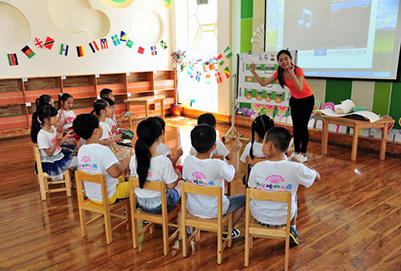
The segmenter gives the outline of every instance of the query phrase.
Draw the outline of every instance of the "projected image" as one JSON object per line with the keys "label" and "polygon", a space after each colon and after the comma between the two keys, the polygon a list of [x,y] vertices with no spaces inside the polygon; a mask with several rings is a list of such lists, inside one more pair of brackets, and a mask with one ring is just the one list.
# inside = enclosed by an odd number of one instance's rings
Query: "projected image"
{"label": "projected image", "polygon": [[266,0],[265,43],[265,50],[279,50],[285,48],[298,50],[298,64],[303,67],[306,76],[323,77],[382,79],[395,79],[397,72],[401,33],[397,25],[400,1],[393,0]]}

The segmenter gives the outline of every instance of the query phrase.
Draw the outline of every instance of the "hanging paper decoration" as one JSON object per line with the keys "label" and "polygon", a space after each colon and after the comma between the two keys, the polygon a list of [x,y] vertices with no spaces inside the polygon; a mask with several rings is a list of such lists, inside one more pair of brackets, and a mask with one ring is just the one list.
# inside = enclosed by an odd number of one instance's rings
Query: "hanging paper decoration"
{"label": "hanging paper decoration", "polygon": [[215,66],[213,62],[209,62],[209,68],[210,70],[214,70],[215,68]]}
{"label": "hanging paper decoration", "polygon": [[163,49],[167,49],[168,48],[167,43],[163,40],[161,40],[160,43],[161,48]]}
{"label": "hanging paper decoration", "polygon": [[317,100],[315,100],[314,107],[312,112],[312,116],[314,116],[316,114],[317,110],[321,109],[320,108],[320,102]]}
{"label": "hanging paper decoration", "polygon": [[14,52],[13,54],[7,54],[8,59],[9,63],[9,66],[14,66],[18,65],[18,61],[17,56]]}
{"label": "hanging paper decoration", "polygon": [[158,55],[157,54],[156,46],[152,46],[150,47],[152,56]]}
{"label": "hanging paper decoration", "polygon": [[125,42],[127,41],[127,34],[123,31],[121,31],[120,36],[120,41]]}
{"label": "hanging paper decoration", "polygon": [[54,40],[52,38],[48,37],[47,36],[45,43],[44,42],[44,47],[50,50],[51,50],[54,44]]}
{"label": "hanging paper decoration", "polygon": [[89,44],[89,45],[93,53],[96,53],[94,52],[99,51],[99,48],[96,42],[94,41],[90,43]]}
{"label": "hanging paper decoration", "polygon": [[210,85],[211,81],[210,82],[211,76],[210,74],[206,74],[205,76],[206,80],[206,84]]}
{"label": "hanging paper decoration", "polygon": [[101,43],[101,49],[103,50],[104,49],[108,49],[108,45],[107,40],[105,37],[104,39],[100,39]]}
{"label": "hanging paper decoration", "polygon": [[229,46],[227,46],[225,50],[224,48],[224,52],[227,59],[231,57],[232,57],[232,53]]}
{"label": "hanging paper decoration", "polygon": [[222,79],[221,74],[220,72],[216,72],[215,75],[217,83],[222,83]]}
{"label": "hanging paper decoration", "polygon": [[322,107],[322,109],[329,109],[333,111],[335,111],[335,104],[332,102],[326,102]]}
{"label": "hanging paper decoration", "polygon": [[69,45],[63,44],[61,44],[60,47],[60,55],[68,56],[66,55],[68,55]]}
{"label": "hanging paper decoration", "polygon": [[230,73],[228,65],[224,70],[224,72],[226,76],[226,78],[229,78],[230,77]]}
{"label": "hanging paper decoration", "polygon": [[34,41],[34,45],[38,47],[40,49],[44,48],[43,47],[43,43],[39,38],[35,38]]}
{"label": "hanging paper decoration", "polygon": [[160,0],[162,3],[166,8],[170,8],[170,6],[171,0]]}
{"label": "hanging paper decoration", "polygon": [[77,52],[78,57],[83,57],[85,55],[84,51],[84,47],[82,46],[76,46]]}
{"label": "hanging paper decoration", "polygon": [[130,48],[131,49],[134,43],[132,43],[134,42],[128,39],[126,43],[126,46]]}
{"label": "hanging paper decoration", "polygon": [[275,110],[275,105],[263,105],[265,106],[267,115],[271,118],[273,118],[274,108]]}
{"label": "hanging paper decoration", "polygon": [[220,67],[221,66],[224,64],[224,60],[223,59],[222,54],[219,54],[217,57],[217,59],[219,63]]}
{"label": "hanging paper decoration", "polygon": [[187,69],[187,74],[192,78],[193,77],[192,72],[193,74],[193,68],[190,64],[188,71]]}
{"label": "hanging paper decoration", "polygon": [[116,46],[118,45],[121,44],[117,34],[115,34],[115,35],[111,37],[112,41],[115,47]]}
{"label": "hanging paper decoration", "polygon": [[199,83],[200,82],[201,76],[201,72],[197,71],[196,74],[195,81],[196,79]]}
{"label": "hanging paper decoration", "polygon": [[277,106],[278,113],[279,117],[279,122],[281,122],[282,118],[285,114],[288,109],[288,107],[286,106]]}
{"label": "hanging paper decoration", "polygon": [[141,54],[143,54],[145,49],[143,47],[139,47],[138,49],[138,53]]}
{"label": "hanging paper decoration", "polygon": [[35,54],[32,50],[27,44],[21,51],[26,55],[29,59],[33,57]]}

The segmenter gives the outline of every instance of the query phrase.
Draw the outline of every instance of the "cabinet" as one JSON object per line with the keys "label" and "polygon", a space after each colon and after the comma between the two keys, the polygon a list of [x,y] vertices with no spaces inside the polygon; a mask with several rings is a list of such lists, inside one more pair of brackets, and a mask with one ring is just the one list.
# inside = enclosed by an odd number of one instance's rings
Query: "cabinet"
{"label": "cabinet", "polygon": [[[45,94],[52,96],[55,101],[55,106],[58,107],[58,95],[61,93],[68,93],[72,95],[74,99],[73,111],[77,115],[83,113],[89,113],[95,100],[100,96],[100,91],[104,88],[112,89],[115,96],[116,108],[116,116],[125,111],[125,104],[122,102],[129,97],[139,97],[164,94],[166,98],[164,103],[165,111],[165,115],[169,113],[170,105],[175,103],[175,93],[174,70],[162,70],[156,71],[130,72],[126,73],[104,74],[74,75],[64,77],[56,76],[9,79],[0,79],[0,138],[24,134],[28,134],[30,130],[32,114],[36,111],[35,101],[40,95]],[[129,109],[133,112],[133,118],[141,118],[145,117],[145,110],[144,106],[133,106]],[[149,109],[151,115],[159,114],[160,110],[160,104],[151,104]]]}

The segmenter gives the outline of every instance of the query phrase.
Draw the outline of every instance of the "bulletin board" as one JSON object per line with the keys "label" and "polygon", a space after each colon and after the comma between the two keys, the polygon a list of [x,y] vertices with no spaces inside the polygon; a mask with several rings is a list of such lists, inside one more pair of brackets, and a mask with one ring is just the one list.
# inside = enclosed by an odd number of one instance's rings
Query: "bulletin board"
{"label": "bulletin board", "polygon": [[[285,85],[283,89],[277,82],[265,86],[261,86],[256,80],[249,69],[249,65],[254,62],[255,66],[255,72],[262,78],[267,78],[273,75],[273,73],[278,69],[277,56],[276,58],[278,52],[263,52],[259,53],[243,53],[238,55],[237,88],[237,102],[256,104],[263,105],[280,106],[289,107],[290,91]],[[297,61],[297,51],[290,51],[293,59],[293,64],[296,65]]]}

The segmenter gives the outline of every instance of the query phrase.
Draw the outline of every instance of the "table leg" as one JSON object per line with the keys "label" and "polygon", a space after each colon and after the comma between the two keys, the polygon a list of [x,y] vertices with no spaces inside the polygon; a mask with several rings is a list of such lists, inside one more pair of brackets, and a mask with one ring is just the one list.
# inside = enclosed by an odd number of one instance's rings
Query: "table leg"
{"label": "table leg", "polygon": [[323,154],[327,154],[328,144],[328,127],[329,125],[328,120],[324,119],[323,120],[322,138],[322,152]]}
{"label": "table leg", "polygon": [[354,130],[352,142],[351,156],[351,160],[353,161],[356,161],[357,152],[358,138],[360,128],[356,125],[355,124],[353,128]]}
{"label": "table leg", "polygon": [[161,118],[164,119],[164,99],[161,99],[160,102],[161,114]]}
{"label": "table leg", "polygon": [[380,151],[379,159],[381,160],[385,160],[386,148],[386,144],[388,128],[388,124],[386,123],[385,123],[383,128],[382,135]]}
{"label": "table leg", "polygon": [[146,102],[145,107],[146,120],[149,116],[149,111],[148,102]]}

